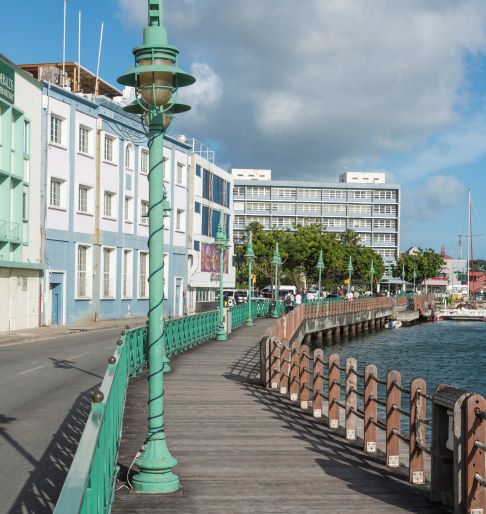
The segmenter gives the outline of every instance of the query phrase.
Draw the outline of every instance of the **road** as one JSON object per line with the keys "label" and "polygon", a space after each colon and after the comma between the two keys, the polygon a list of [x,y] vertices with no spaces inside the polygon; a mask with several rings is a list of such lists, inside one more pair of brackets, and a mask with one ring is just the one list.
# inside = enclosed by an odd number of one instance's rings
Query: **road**
{"label": "road", "polygon": [[101,382],[106,369],[108,357],[113,353],[120,330],[112,329],[60,337],[44,341],[0,346],[0,454],[2,466],[0,472],[0,513],[21,513],[42,514],[51,512],[58,496],[89,412],[89,402],[91,394]]}

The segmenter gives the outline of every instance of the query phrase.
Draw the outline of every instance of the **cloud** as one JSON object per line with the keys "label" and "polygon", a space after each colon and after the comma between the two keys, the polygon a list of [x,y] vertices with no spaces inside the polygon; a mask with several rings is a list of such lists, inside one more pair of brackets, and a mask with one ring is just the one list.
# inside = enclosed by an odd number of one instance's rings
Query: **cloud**
{"label": "cloud", "polygon": [[[486,2],[482,0],[409,0],[405,2],[391,2],[387,0],[320,0],[264,2],[260,0],[181,0],[165,2],[166,18],[170,41],[181,48],[181,63],[207,63],[208,69],[200,77],[203,85],[195,95],[195,108],[181,120],[184,132],[203,140],[222,139],[226,153],[222,158],[231,160],[234,166],[272,168],[277,178],[295,177],[321,179],[335,178],[345,164],[354,168],[356,163],[374,163],[386,154],[406,152],[423,144],[432,136],[447,130],[451,139],[443,138],[442,146],[463,144],[464,154],[475,155],[471,143],[468,151],[466,139],[454,140],[452,127],[464,120],[460,109],[467,108],[467,91],[465,87],[465,55],[483,53],[486,48]],[[443,150],[423,152],[420,162],[409,163],[409,173],[429,173],[449,163]],[[118,0],[121,14],[127,24],[144,24],[146,3],[135,0]],[[215,90],[217,100],[205,102]],[[484,151],[477,141],[477,152]],[[428,162],[435,164],[427,171]]]}

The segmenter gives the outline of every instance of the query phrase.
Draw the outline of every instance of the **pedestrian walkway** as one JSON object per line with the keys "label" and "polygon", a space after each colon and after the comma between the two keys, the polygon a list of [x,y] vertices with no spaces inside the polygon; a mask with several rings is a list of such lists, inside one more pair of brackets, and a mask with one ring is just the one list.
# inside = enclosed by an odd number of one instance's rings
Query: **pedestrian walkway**
{"label": "pedestrian walkway", "polygon": [[127,326],[131,328],[138,327],[144,325],[146,321],[147,317],[133,318],[92,322],[88,321],[73,325],[52,325],[44,327],[37,327],[14,331],[0,332],[0,346],[4,345],[45,340],[61,336],[84,332],[90,332],[100,330],[114,329],[118,328],[122,330]]}
{"label": "pedestrian walkway", "polygon": [[[263,388],[259,382],[259,338],[274,321],[266,319],[232,333],[229,342],[212,341],[172,360],[172,372],[166,376],[166,426],[168,445],[178,464],[176,471],[181,478],[182,491],[172,495],[158,496],[138,495],[123,487],[117,493],[112,514],[131,513],[318,513],[434,513],[443,511],[429,504],[427,490],[410,486],[398,472],[392,472],[339,435],[328,430],[323,419],[317,420],[275,392]],[[119,462],[125,473],[144,439],[147,415],[147,377],[145,373],[130,381]]]}

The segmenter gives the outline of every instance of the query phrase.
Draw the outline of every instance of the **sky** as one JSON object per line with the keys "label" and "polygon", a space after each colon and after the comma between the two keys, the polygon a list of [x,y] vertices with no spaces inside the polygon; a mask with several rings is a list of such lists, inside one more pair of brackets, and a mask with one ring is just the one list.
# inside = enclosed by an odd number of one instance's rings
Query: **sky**
{"label": "sky", "polygon": [[[482,0],[409,0],[402,2],[383,0],[165,0],[164,7],[169,40],[181,50],[179,65],[197,77],[196,85],[181,91],[181,99],[193,106],[189,113],[179,116],[170,132],[196,138],[215,150],[218,163],[238,168],[271,168],[275,179],[335,181],[344,170],[386,171],[388,181],[402,185],[401,250],[414,246],[439,250],[443,244],[450,255],[457,256],[457,235],[467,233],[467,189],[472,189],[474,248],[475,257],[486,257],[486,1]],[[81,64],[95,71],[101,21],[105,22],[100,73],[104,79],[116,85],[116,78],[133,64],[131,49],[141,43],[147,3],[142,0],[68,0],[67,36],[67,60],[77,60],[78,10],[82,11],[82,41]],[[63,0],[12,2],[4,12],[0,41],[0,51],[18,63],[62,60]]]}

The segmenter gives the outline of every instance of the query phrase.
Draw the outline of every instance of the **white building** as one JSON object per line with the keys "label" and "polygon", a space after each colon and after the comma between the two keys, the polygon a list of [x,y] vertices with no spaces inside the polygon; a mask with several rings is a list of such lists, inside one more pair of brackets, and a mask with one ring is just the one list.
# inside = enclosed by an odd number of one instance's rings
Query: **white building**
{"label": "white building", "polygon": [[213,244],[221,214],[225,217],[226,232],[230,245],[225,255],[223,281],[225,289],[235,287],[236,272],[233,263],[234,250],[233,243],[233,175],[214,163],[214,153],[195,140],[187,140],[188,144],[192,150],[189,192],[189,205],[194,207],[189,209],[188,233],[189,273],[188,305],[190,313],[209,309],[214,307],[216,293],[219,289],[220,270],[219,265],[219,254]]}
{"label": "white building", "polygon": [[339,182],[344,183],[369,184],[385,184],[386,180],[386,173],[382,172],[357,172],[354,171],[342,173],[339,177]]}
{"label": "white building", "polygon": [[0,331],[22,329],[40,326],[40,308],[41,276],[43,267],[41,237],[42,218],[41,213],[41,141],[42,125],[41,114],[42,88],[40,84],[5,57],[0,54]]}
{"label": "white building", "polygon": [[237,169],[233,168],[232,171],[233,178],[236,180],[261,180],[266,181],[271,180],[272,170],[266,169]]}

